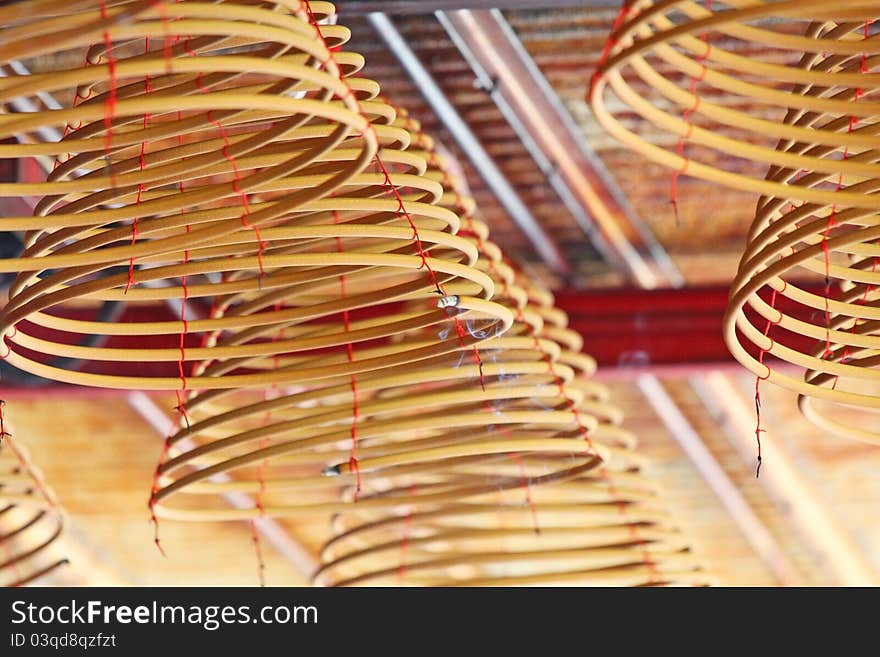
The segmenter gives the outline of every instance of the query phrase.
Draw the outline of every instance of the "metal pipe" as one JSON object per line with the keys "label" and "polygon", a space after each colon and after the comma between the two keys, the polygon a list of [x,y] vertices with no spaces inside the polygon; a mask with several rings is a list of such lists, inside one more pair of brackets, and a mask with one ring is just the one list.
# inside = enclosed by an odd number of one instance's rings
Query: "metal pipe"
{"label": "metal pipe", "polygon": [[400,33],[384,13],[372,13],[367,16],[370,23],[413,80],[432,109],[456,140],[487,184],[514,221],[531,240],[538,254],[555,273],[568,277],[572,268],[556,243],[538,222],[464,120]]}
{"label": "metal pipe", "polygon": [[664,286],[678,287],[684,283],[684,279],[666,252],[633,209],[601,161],[589,147],[555,92],[500,11],[495,9],[490,11],[436,11],[435,15],[476,75],[478,84],[486,90],[542,171],[581,229],[607,261],[642,288],[649,289]]}
{"label": "metal pipe", "polygon": [[337,0],[335,4],[342,16],[359,16],[375,12],[380,12],[396,15],[409,15],[429,14],[436,10],[450,11],[460,9],[487,9],[496,8],[504,10],[575,8],[602,8],[610,10],[617,10],[618,0],[433,0],[429,2],[422,0]]}

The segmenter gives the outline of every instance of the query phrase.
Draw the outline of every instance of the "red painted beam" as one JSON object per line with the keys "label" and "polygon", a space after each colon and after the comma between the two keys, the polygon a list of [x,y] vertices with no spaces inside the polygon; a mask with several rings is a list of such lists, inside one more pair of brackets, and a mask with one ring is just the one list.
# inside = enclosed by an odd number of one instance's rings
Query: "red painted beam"
{"label": "red painted beam", "polygon": [[[646,290],[631,288],[593,290],[564,290],[556,293],[556,304],[569,315],[571,328],[584,337],[584,351],[596,358],[599,364],[608,367],[660,365],[683,365],[732,362],[722,336],[722,322],[728,296],[727,287]],[[776,338],[795,348],[811,349],[813,342],[776,328],[774,334]],[[776,307],[788,314],[799,315],[802,311],[780,296]],[[820,295],[823,289],[807,287]],[[812,318],[800,317],[808,322]]]}
{"label": "red painted beam", "polygon": [[[583,335],[585,352],[593,356],[605,370],[622,367],[675,366],[733,363],[722,337],[722,320],[727,300],[727,289],[722,287],[703,288],[646,290],[635,288],[623,288],[582,291],[564,290],[556,294],[557,305],[569,314],[571,328]],[[129,322],[176,319],[166,305],[151,306],[138,305],[129,307],[118,321]],[[177,348],[179,337],[172,335],[138,339],[138,347]],[[808,350],[816,344],[776,328],[773,338],[795,348]],[[175,376],[177,363],[149,364],[138,364],[142,374]],[[107,362],[85,364],[87,372],[118,373],[126,368],[125,364]],[[74,341],[76,337],[30,326],[25,321],[21,327],[47,339]],[[95,317],[95,309],[66,310],[64,315],[87,319]],[[796,317],[799,309],[780,296],[777,308]],[[113,337],[102,346],[131,347],[131,338]],[[382,307],[358,310],[366,317],[382,313]],[[196,335],[190,335],[186,346],[195,346],[200,341]],[[48,357],[29,353],[35,359],[45,361]]]}

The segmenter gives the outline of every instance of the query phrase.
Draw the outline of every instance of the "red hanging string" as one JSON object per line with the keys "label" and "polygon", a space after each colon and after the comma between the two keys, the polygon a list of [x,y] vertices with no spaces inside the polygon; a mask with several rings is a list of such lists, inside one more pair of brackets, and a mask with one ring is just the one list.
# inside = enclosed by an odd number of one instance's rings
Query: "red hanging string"
{"label": "red hanging string", "polygon": [[[177,364],[181,387],[175,391],[176,404],[175,409],[184,422],[188,431],[191,427],[190,419],[185,404],[185,398],[188,392],[188,384],[186,372],[186,341],[189,331],[189,323],[186,317],[189,294],[186,275],[182,275],[181,280],[182,293],[180,311],[182,326],[178,341],[179,357]],[[165,556],[165,552],[160,543],[158,521],[155,511],[155,496],[159,488],[160,469],[166,458],[170,445],[171,432],[165,440],[157,468],[155,472],[150,503],[151,518],[154,525],[154,541],[161,553]],[[183,263],[188,263],[190,259],[190,251],[185,248]],[[188,234],[191,229],[190,224],[186,224],[185,229]],[[183,192],[183,183],[179,182],[179,190]]]}
{"label": "red hanging string", "polygon": [[[831,294],[830,261],[830,254],[828,246],[828,239],[832,228],[837,227],[836,216],[836,204],[833,204],[824,230],[822,234],[821,248],[823,253],[824,265],[824,310],[825,332],[825,344],[824,349],[820,357],[823,359],[833,356],[833,351],[831,347],[830,330],[831,319],[830,314],[830,302],[829,298]],[[841,173],[837,184],[836,191],[840,191],[842,183],[842,175]],[[845,160],[847,156],[847,149],[845,149],[843,159]]]}
{"label": "red hanging string", "polygon": [[163,557],[168,557],[160,541],[159,534],[159,520],[155,509],[157,501],[156,496],[159,490],[159,480],[161,473],[161,468],[167,457],[170,445],[168,438],[163,441],[163,446],[160,455],[158,463],[154,471],[153,480],[150,499],[148,504],[150,515],[150,519],[154,529],[154,543]]}
{"label": "red hanging string", "polygon": [[[133,255],[129,260],[128,279],[124,290],[124,294],[128,292],[131,286],[135,284],[134,268],[135,260]],[[137,244],[137,240],[139,233],[138,229],[139,217],[135,216],[132,221],[131,230],[131,246],[133,247]],[[139,153],[139,169],[142,173],[146,167],[145,157],[146,149],[146,141],[142,141]],[[142,182],[138,184],[136,201],[136,205],[142,204],[142,197],[145,190],[145,184]],[[151,84],[151,76],[147,74],[144,81],[144,92],[146,96],[152,92]],[[150,118],[150,113],[144,113],[143,118],[142,127],[146,132]],[[147,55],[150,53],[150,40],[148,36],[144,40],[144,48]]]}
{"label": "red hanging string", "polygon": [[[153,6],[159,9],[161,22],[166,35],[163,39],[163,54],[166,65],[166,73],[170,73],[172,53],[170,36],[168,34],[168,20],[167,9],[164,3],[152,2]],[[135,284],[134,267],[135,258],[132,256],[129,261],[128,279],[123,293],[128,293],[131,286]],[[139,155],[139,169],[142,173],[146,169],[145,155],[147,142],[142,140]],[[139,217],[135,216],[132,221],[132,230],[131,245],[135,247],[139,234],[138,228]],[[146,96],[152,92],[151,75],[146,73],[144,83],[144,91]],[[140,205],[145,187],[145,183],[138,183],[136,205]],[[144,113],[142,127],[146,131],[151,117],[150,113]],[[150,36],[144,38],[145,55],[150,55]],[[89,97],[93,93],[90,88]]]}
{"label": "red hanging string", "polygon": [[[398,204],[396,215],[405,217],[413,233],[412,238],[421,261],[420,269],[425,269],[431,282],[437,294],[443,297],[447,296],[446,292],[429,263],[429,258],[423,246],[416,226],[406,207],[402,197],[391,179],[389,172],[378,153],[376,153],[375,160],[384,176],[384,184],[394,197]],[[310,4],[308,0],[301,0],[300,7],[304,9],[314,30],[326,48],[327,44]],[[466,338],[467,332],[457,316],[453,315],[455,308],[447,308],[447,314],[452,317],[459,342],[462,348],[466,348]],[[472,360],[478,369],[481,388],[485,391],[485,382],[481,357],[477,348],[474,344],[471,353]],[[365,115],[356,96],[350,86],[342,79],[347,87],[347,97],[351,98],[357,107],[360,115]],[[327,63],[332,62],[338,71],[338,64],[334,57],[332,49],[328,48],[328,58],[321,64],[326,67]],[[375,136],[375,130],[369,122],[367,127]]]}
{"label": "red hanging string", "polygon": [[[377,153],[375,158],[384,176],[384,184],[392,193],[398,203],[397,214],[405,217],[413,233],[413,237],[421,263],[419,269],[425,269],[436,292],[442,297],[447,296],[444,288],[439,282],[435,273],[428,262],[429,257],[424,250],[416,225],[411,217],[397,188],[392,182],[388,171]],[[482,390],[485,391],[485,380],[482,361],[477,345],[472,345],[470,350],[472,362],[477,366],[479,373],[479,379]],[[452,315],[455,329],[461,348],[467,349],[466,340],[467,331],[457,316]],[[456,312],[454,308],[449,308],[446,312],[450,314]]]}
{"label": "red hanging string", "polygon": [[[181,279],[182,294],[180,311],[182,325],[182,329],[179,335],[179,345],[178,373],[181,383],[180,388],[175,391],[176,403],[175,409],[186,424],[187,430],[191,429],[190,420],[185,404],[185,399],[188,388],[185,363],[186,359],[185,343],[189,330],[189,325],[186,315],[187,302],[189,294],[186,274]],[[155,511],[156,501],[156,495],[159,489],[159,479],[162,466],[166,460],[170,445],[171,431],[164,441],[161,454],[154,475],[149,504],[151,519],[154,529],[154,542],[162,555],[167,556],[160,542],[158,518]],[[190,260],[189,249],[184,251],[184,264]],[[190,231],[190,227],[188,223],[185,230]]]}
{"label": "red hanging string", "polygon": [[[760,472],[762,464],[762,453],[761,434],[766,431],[762,426],[761,409],[760,382],[768,379],[771,372],[770,367],[764,364],[764,357],[766,353],[770,351],[775,343],[770,333],[772,327],[778,325],[782,319],[782,312],[777,310],[779,316],[774,320],[767,319],[763,335],[770,340],[770,345],[765,349],[762,347],[759,352],[758,361],[760,364],[764,365],[767,370],[766,374],[762,375],[756,377],[755,386],[755,396],[754,394],[756,417],[756,424],[755,435],[757,447],[757,455],[756,478],[760,477]],[[772,309],[776,310],[775,306],[777,297],[777,290],[773,289],[771,294],[770,305]],[[783,280],[783,286],[781,292],[784,292],[787,286],[787,282]]]}
{"label": "red hanging string", "polygon": [[[189,293],[186,274],[181,279],[182,295],[180,311],[182,330],[179,335],[178,347],[180,354],[178,361],[178,375],[181,381],[181,388],[175,391],[176,404],[175,409],[189,431],[190,420],[185,404],[185,398],[188,387],[185,368],[186,354],[185,350],[189,326],[186,316],[186,310]],[[154,528],[154,544],[163,556],[167,555],[160,541],[158,517],[155,510],[161,469],[167,458],[170,447],[170,440],[178,424],[173,424],[165,439],[153,477],[149,507],[151,522]],[[172,45],[180,41],[180,34],[170,35],[167,10],[164,3],[158,3],[164,34],[163,40],[163,55],[166,73],[170,73],[172,68]],[[191,256],[187,248],[184,252],[184,264],[189,262]],[[185,185],[181,179],[178,183],[178,190],[182,195]],[[183,135],[178,133],[177,142],[179,146],[183,146]],[[182,112],[178,110],[176,114],[178,123],[182,118]],[[191,230],[191,226],[187,222],[185,229],[188,234]],[[181,217],[185,215],[185,209],[180,210]],[[130,268],[129,284],[132,280],[132,272]]]}
{"label": "red hanging string", "polygon": [[[150,4],[158,10],[165,35],[163,39],[163,56],[165,63],[165,73],[169,75],[172,71],[172,66],[173,46],[179,42],[181,37],[180,34],[170,35],[168,11],[166,2],[155,0]],[[176,5],[182,0],[174,0]],[[181,16],[175,20],[180,20]]]}
{"label": "red hanging string", "polygon": [[[824,260],[824,317],[826,330],[825,343],[821,358],[833,358],[833,351],[831,347],[830,328],[831,322],[829,297],[831,293],[830,264],[830,255],[827,243],[831,230],[839,225],[836,220],[836,202],[832,207],[822,238],[821,246]],[[867,63],[867,54],[863,51],[860,57],[859,72],[863,74],[868,72]],[[860,120],[852,113],[849,118],[847,133],[852,133]],[[864,95],[863,89],[859,86],[855,91],[853,102],[858,102]],[[843,172],[839,172],[835,191],[840,192],[843,186]],[[866,20],[863,29],[863,41],[869,37],[869,30],[870,20]],[[848,344],[845,347],[841,361],[848,359],[850,354]],[[847,161],[849,154],[849,145],[844,147],[842,161]],[[833,377],[832,389],[836,389],[839,378],[838,374]],[[854,320],[852,329],[854,330],[858,320]]]}
{"label": "red hanging string", "polygon": [[[253,544],[257,560],[259,585],[264,588],[266,584],[265,574],[266,568],[262,543],[257,525],[257,519],[252,519],[249,524],[251,529],[251,540]],[[261,518],[264,512],[260,508]]]}
{"label": "red hanging string", "polygon": [[[251,213],[248,195],[239,185],[241,177],[236,159],[229,151],[231,144],[228,134],[222,123],[213,117],[213,113],[210,109],[206,114],[206,118],[217,130],[224,144],[221,150],[222,155],[232,167],[233,175],[231,186],[233,190],[240,198],[243,210],[241,217],[242,226],[253,231],[258,247],[257,257],[259,272],[258,284],[266,275],[263,262],[263,255],[267,244],[262,238],[259,226],[249,223],[248,218]],[[207,93],[208,89],[204,86],[201,71],[196,75],[196,84],[200,92]],[[187,54],[196,58],[198,54],[189,48],[189,38],[184,43],[184,48]]]}
{"label": "red hanging string", "polygon": [[[109,30],[104,30],[103,37],[105,48],[105,56],[107,61],[109,82],[108,94],[104,104],[104,120],[105,132],[104,145],[105,157],[109,175],[111,187],[116,187],[116,178],[110,162],[110,152],[112,143],[113,127],[113,121],[115,117],[117,100],[117,63],[113,53],[113,45]],[[99,0],[101,18],[106,21],[108,16],[106,0]]]}
{"label": "red hanging string", "polygon": [[[691,118],[698,110],[702,99],[696,95],[697,85],[704,80],[708,72],[707,60],[713,47],[707,42],[707,34],[704,32],[699,35],[699,39],[705,43],[706,49],[696,60],[701,66],[700,74],[690,79],[689,90],[690,94],[695,97],[692,106],[683,110],[682,119],[687,125],[686,133],[678,138],[676,149],[676,154],[684,160],[681,167],[672,173],[670,184],[670,204],[673,210],[676,226],[681,226],[678,205],[678,180],[680,176],[686,174],[689,166],[689,159],[685,157],[685,145],[691,138],[694,128]],[[706,10],[712,11],[712,0],[706,0]]]}
{"label": "red hanging string", "polygon": [[622,5],[614,21],[610,32],[596,65],[596,68],[592,74],[589,86],[588,97],[592,99],[600,74],[600,69],[604,66],[608,59],[612,49],[618,42],[617,33],[633,9],[630,5],[630,0],[624,0]]}
{"label": "red hanging string", "polygon": [[6,404],[6,400],[0,400],[0,445],[2,445],[4,439],[9,439],[13,436],[6,430],[4,418],[3,409]]}
{"label": "red hanging string", "polygon": [[[352,420],[350,429],[351,443],[349,466],[356,476],[356,488],[353,500],[358,501],[362,488],[362,479],[357,456],[358,438],[358,425],[360,418],[358,386],[356,377],[353,372],[350,376],[350,387],[352,395]],[[339,274],[340,298],[344,300],[347,296],[346,287],[346,278],[344,274]],[[353,342],[347,342],[346,347],[348,363],[353,364],[355,360]],[[347,308],[343,312],[344,329],[347,334],[351,332],[350,315]],[[342,253],[344,249],[341,237],[336,236],[337,253]],[[337,211],[333,209],[333,218],[334,224],[340,223],[340,217]]]}

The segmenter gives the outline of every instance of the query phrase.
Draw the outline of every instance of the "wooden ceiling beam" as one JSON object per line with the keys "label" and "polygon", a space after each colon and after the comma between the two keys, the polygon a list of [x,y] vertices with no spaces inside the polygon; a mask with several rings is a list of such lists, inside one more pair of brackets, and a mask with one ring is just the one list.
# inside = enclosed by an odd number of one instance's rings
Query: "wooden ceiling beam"
{"label": "wooden ceiling beam", "polygon": [[[802,536],[820,556],[827,569],[833,573],[841,586],[876,586],[878,582],[877,574],[856,546],[850,536],[835,520],[832,513],[803,479],[793,461],[776,440],[762,440],[762,461],[765,465],[758,480],[781,507],[785,509]],[[755,442],[754,411],[742,393],[728,377],[718,371],[700,378],[692,387],[717,418],[720,426],[745,462],[753,466],[755,457]]]}

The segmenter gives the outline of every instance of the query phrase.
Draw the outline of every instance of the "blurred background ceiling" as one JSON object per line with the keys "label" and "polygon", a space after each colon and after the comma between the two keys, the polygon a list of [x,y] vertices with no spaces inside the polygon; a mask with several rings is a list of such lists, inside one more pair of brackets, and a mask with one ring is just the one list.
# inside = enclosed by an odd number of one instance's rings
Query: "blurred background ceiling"
{"label": "blurred background ceiling", "polygon": [[[618,10],[620,3],[598,0],[578,2],[454,2],[446,6],[508,6],[510,10],[464,14],[426,11],[445,3],[375,2],[340,3],[340,21],[353,30],[352,49],[366,55],[365,76],[378,80],[389,99],[404,107],[460,159],[483,214],[493,228],[493,236],[510,254],[534,264],[547,278],[576,288],[636,283],[616,252],[592,239],[553,185],[556,161],[537,161],[495,100],[511,97],[504,80],[489,64],[487,85],[481,82],[472,64],[487,66],[487,58],[472,50],[464,56],[455,40],[473,40],[478,32],[504,44],[510,34],[535,66],[570,119],[572,131],[565,146],[572,151],[582,148],[591,154],[597,180],[620,199],[628,218],[614,217],[640,256],[662,271],[655,279],[658,287],[684,281],[690,286],[725,284],[732,279],[756,201],[749,195],[685,178],[680,181],[678,222],[670,204],[670,170],[646,161],[606,135],[591,115],[586,96],[589,80]],[[391,51],[382,37],[388,34],[365,14],[374,8],[408,13],[392,15],[391,29],[402,35],[414,55],[479,140],[535,218],[559,247],[574,271],[566,281],[554,280],[525,233],[515,225],[470,158],[401,64],[401,49]],[[504,62],[515,75],[526,73],[519,60],[509,58]],[[659,143],[671,137],[640,124]],[[595,226],[595,215],[586,208],[587,222]],[[667,253],[672,266],[664,266]]]}
{"label": "blurred background ceiling", "polygon": [[[604,367],[597,378],[608,382],[644,452],[655,462],[653,471],[718,583],[728,585],[802,585],[873,584],[880,580],[880,527],[874,517],[880,497],[877,449],[826,436],[799,416],[792,393],[764,386],[765,450],[761,479],[755,479],[753,379],[732,363],[721,341],[720,316],[757,199],[753,196],[682,177],[679,184],[677,219],[670,204],[670,171],[643,160],[604,134],[591,115],[586,99],[591,74],[620,5],[609,0],[369,0],[337,2],[340,23],[353,30],[349,48],[366,56],[364,76],[378,81],[389,100],[407,109],[457,159],[495,242],[556,290],[560,304],[586,339],[585,347]],[[258,580],[250,524],[161,524],[167,559],[154,550],[145,500],[174,398],[79,390],[61,386],[27,389],[10,386],[8,377],[2,393],[11,422],[69,511],[72,525],[64,545],[80,565],[54,575],[59,583],[203,584],[255,584]],[[274,521],[263,526],[268,585],[306,584],[320,544],[330,533],[325,520]],[[210,545],[210,550],[192,552],[193,544]]]}

